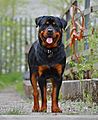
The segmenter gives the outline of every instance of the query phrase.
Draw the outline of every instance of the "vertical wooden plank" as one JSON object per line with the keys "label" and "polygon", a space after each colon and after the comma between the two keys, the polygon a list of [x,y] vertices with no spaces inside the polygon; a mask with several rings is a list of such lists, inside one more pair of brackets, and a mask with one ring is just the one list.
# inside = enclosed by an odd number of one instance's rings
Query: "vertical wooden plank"
{"label": "vertical wooden plank", "polygon": [[[67,23],[70,21],[71,17],[70,12],[70,7],[66,13],[66,19]],[[70,26],[69,26],[66,31],[66,40],[68,41],[70,38],[70,28],[71,30]],[[71,48],[68,46],[67,45],[66,52],[66,57],[70,56],[71,54]],[[71,4],[72,2],[72,4],[77,6],[77,0],[74,1],[74,2],[71,0],[70,1]],[[66,69],[69,69],[70,67],[68,63],[66,66]],[[71,6],[72,5],[70,5],[70,6]],[[77,11],[76,10],[76,12],[77,12]]]}
{"label": "vertical wooden plank", "polygon": [[12,69],[12,65],[13,61],[11,61],[12,59],[11,50],[11,46],[12,38],[11,40],[12,35],[11,32],[13,28],[12,27],[12,19],[9,17],[7,17],[7,22],[8,20],[7,27],[7,42],[8,40],[7,47],[7,52],[8,52],[7,56],[7,60],[8,68],[7,72],[12,72],[11,69]]}
{"label": "vertical wooden plank", "polygon": [[28,25],[28,21],[26,17],[25,20],[25,27],[24,25],[25,29],[25,44],[27,40],[27,33],[28,31],[27,30],[29,26]]}
{"label": "vertical wooden plank", "polygon": [[19,39],[20,37],[19,46],[19,70],[21,73],[22,63],[22,34],[23,30],[22,32],[23,26],[22,28],[23,19],[21,17],[19,22],[20,22],[19,26],[20,24],[20,35]]}
{"label": "vertical wooden plank", "polygon": [[[86,14],[88,15],[85,15],[85,28],[88,29],[89,29],[89,24],[90,18],[90,14]],[[84,41],[84,50],[85,50],[89,49],[88,37],[86,37]],[[90,0],[85,0],[85,9],[86,9],[90,7]],[[89,56],[85,56],[86,60],[90,59],[89,58]],[[86,72],[86,76],[88,76],[87,73],[87,71],[84,72]]]}
{"label": "vertical wooden plank", "polygon": [[5,52],[5,67],[4,65],[5,73],[9,72],[7,70],[8,66],[7,61],[7,53],[8,55],[7,47],[8,43],[7,34],[7,30],[8,20],[6,16],[4,20],[5,22],[5,31],[4,34],[5,32],[4,37],[5,46],[4,44],[5,50],[4,48]]}
{"label": "vertical wooden plank", "polygon": [[32,18],[30,18],[30,42],[28,43],[32,43],[32,37],[34,40],[34,35],[32,35],[32,29],[33,27],[32,22]]}
{"label": "vertical wooden plank", "polygon": [[14,71],[17,71],[17,27],[18,29],[17,24],[17,19],[15,19],[14,22],[14,42],[13,40],[14,44],[14,55],[13,53],[14,59]]}
{"label": "vertical wooden plank", "polygon": [[12,46],[13,34],[13,18],[10,18],[11,23],[10,28],[10,42],[9,40],[10,48],[9,54],[10,58],[9,63],[10,65],[9,72],[12,72],[12,62],[13,64],[12,57]]}
{"label": "vertical wooden plank", "polygon": [[25,71],[28,71],[28,62],[27,64],[28,58],[28,51],[27,53],[28,45],[28,41],[26,41],[25,46]]}
{"label": "vertical wooden plank", "polygon": [[[89,29],[88,22],[89,24],[90,18],[90,14],[86,15],[85,16],[85,25],[86,29]],[[89,8],[90,6],[90,0],[85,0],[85,9]]]}
{"label": "vertical wooden plank", "polygon": [[9,17],[7,17],[7,24],[8,22],[7,27],[7,42],[8,40],[7,45],[7,53],[8,51],[7,58],[7,64],[8,68],[7,66],[7,71],[9,74],[10,69],[9,71],[10,67],[10,63],[9,65],[10,58],[9,53],[9,42],[10,30],[10,26],[11,22]]}
{"label": "vertical wooden plank", "polygon": [[1,22],[2,30],[2,73],[4,73],[4,71],[5,61],[4,60],[5,55],[4,51],[5,53],[4,48],[4,21],[5,23],[3,16],[2,18],[2,24]]}
{"label": "vertical wooden plank", "polygon": [[[70,26],[69,26],[66,31],[66,41],[67,39],[67,42],[70,37]],[[66,20],[67,22],[71,19],[70,12],[70,8],[66,13]],[[70,54],[70,50],[69,45],[66,49],[66,56],[68,57]]]}
{"label": "vertical wooden plank", "polygon": [[[67,41],[70,37],[70,27],[68,27],[66,31],[66,39]],[[70,15],[70,11],[69,9],[66,13],[66,21],[68,22],[69,21],[71,17]]]}
{"label": "vertical wooden plank", "polygon": [[12,31],[11,36],[12,34],[11,39],[11,72],[14,71],[14,55],[13,57],[14,53],[14,18],[13,20],[12,18],[13,22],[12,28],[11,33]]}
{"label": "vertical wooden plank", "polygon": [[[89,24],[90,18],[90,14],[86,15],[85,16],[85,28],[88,29],[89,29]],[[84,50],[89,49],[88,40],[89,39],[85,39],[84,48]],[[90,0],[85,0],[85,9],[90,7]]]}
{"label": "vertical wooden plank", "polygon": [[[78,49],[78,41],[75,41],[75,50],[77,53]],[[77,4],[77,0],[72,4],[76,6],[77,6],[78,2]],[[77,13],[77,9],[73,12],[76,14]],[[76,28],[77,30],[77,25]]]}
{"label": "vertical wooden plank", "polygon": [[[27,36],[28,35],[27,32],[28,32],[28,28],[29,28],[29,32],[30,32],[29,35],[31,35],[31,33],[32,31],[31,30],[33,29],[29,27],[32,27],[32,23],[31,23],[32,21],[29,19],[30,20],[29,23],[28,23],[28,19],[27,18],[25,18],[25,49],[27,46],[28,45],[28,40],[30,42],[31,38],[29,38],[29,40],[27,39],[28,37]],[[27,71],[28,70],[28,67],[27,67],[27,53],[25,52],[25,61],[24,61],[25,63],[24,63],[24,66],[25,66],[25,71]],[[29,25],[28,24],[29,24]],[[29,36],[30,37],[30,36]]]}
{"label": "vertical wooden plank", "polygon": [[3,36],[2,31],[2,17],[0,17],[0,73],[2,73],[2,34]]}

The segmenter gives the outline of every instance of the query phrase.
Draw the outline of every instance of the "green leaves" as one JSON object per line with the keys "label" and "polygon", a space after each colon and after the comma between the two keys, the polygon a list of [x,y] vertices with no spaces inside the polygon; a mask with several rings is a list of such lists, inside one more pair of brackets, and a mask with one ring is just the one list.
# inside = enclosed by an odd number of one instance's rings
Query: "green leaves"
{"label": "green leaves", "polygon": [[[79,54],[80,60],[80,62],[79,63],[71,60],[70,63],[70,67],[72,68],[76,68],[77,72],[77,75],[78,79],[83,79],[84,72],[85,72],[89,70],[91,75],[91,79],[93,77],[97,78],[95,77],[98,77],[98,71],[97,71],[98,69],[96,69],[96,65],[97,67],[96,63],[98,63],[98,37],[96,33],[96,30],[94,34],[95,35],[92,35],[90,34],[87,39],[88,41],[89,46],[89,50],[85,51],[84,50],[84,44],[85,40],[83,40],[79,42],[78,43],[78,52],[82,54],[80,56]],[[91,29],[90,30],[91,32]]]}

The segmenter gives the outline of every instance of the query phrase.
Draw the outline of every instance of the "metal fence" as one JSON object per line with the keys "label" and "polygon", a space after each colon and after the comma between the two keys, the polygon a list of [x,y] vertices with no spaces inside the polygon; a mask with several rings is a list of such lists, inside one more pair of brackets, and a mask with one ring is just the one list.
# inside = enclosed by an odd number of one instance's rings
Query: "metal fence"
{"label": "metal fence", "polygon": [[33,24],[34,20],[31,18],[21,18],[15,19],[8,17],[2,18],[4,17],[0,17],[0,73],[6,73],[16,71],[25,71],[27,62],[26,64],[25,48],[27,44],[32,44],[32,43],[36,38],[36,29],[34,25]]}

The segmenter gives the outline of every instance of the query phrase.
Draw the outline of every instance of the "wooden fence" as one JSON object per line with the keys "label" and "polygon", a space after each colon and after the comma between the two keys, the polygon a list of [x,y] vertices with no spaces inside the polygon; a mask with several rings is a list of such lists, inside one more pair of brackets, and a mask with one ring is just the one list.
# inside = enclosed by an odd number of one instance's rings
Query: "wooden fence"
{"label": "wooden fence", "polygon": [[36,29],[34,25],[33,26],[34,19],[33,21],[30,17],[29,19],[27,18],[22,18],[14,19],[9,17],[5,17],[5,18],[0,17],[0,73],[5,73],[17,71],[25,71],[27,68],[27,62],[25,54],[25,48],[27,44],[32,44],[32,43],[36,38]]}
{"label": "wooden fence", "polygon": [[[94,37],[92,34],[91,22],[90,17],[91,19],[91,14],[97,11],[98,11],[98,5],[94,6],[90,6],[90,0],[85,0],[85,7],[84,11],[81,12],[84,14],[85,20],[85,27],[84,36],[84,40],[82,40],[82,42],[75,41],[77,42],[75,42],[76,46],[76,48],[75,46],[77,57],[79,54],[80,58],[81,56],[86,58],[87,60],[85,61],[89,61],[90,58],[91,60],[89,64],[90,66],[88,67],[93,66],[93,67],[92,71],[94,69],[98,70],[98,48],[97,50],[98,46],[97,44],[98,40],[97,41],[98,37],[98,34],[97,36],[95,46],[92,48],[90,48],[89,42],[90,44],[95,42]],[[67,58],[67,63],[65,73],[66,79],[79,79],[76,76],[78,70],[79,72],[79,68],[77,68],[77,66],[80,67],[78,63],[78,65],[73,65],[69,63],[73,63],[71,62],[77,63],[75,62],[74,61],[76,60],[72,58],[76,58],[75,57],[72,53],[72,49],[69,45],[71,41],[70,36],[70,32],[72,28],[71,27],[71,11],[70,13],[71,9],[72,4],[73,5],[78,6],[78,1],[76,0],[71,0],[70,4],[69,5],[66,9],[65,13],[64,13],[63,17],[66,18],[68,24],[66,30],[66,36],[64,36],[64,39],[66,39],[65,43],[65,47]],[[90,68],[87,69],[89,70],[85,69],[87,71],[83,71],[87,74],[83,76],[85,77],[83,78],[85,78],[86,75],[86,78],[90,78],[91,76],[91,71],[89,71]],[[81,18],[81,14],[80,13],[76,11],[75,19],[77,19],[81,21],[80,18]],[[95,57],[97,59],[96,63],[91,62],[92,60],[93,62]],[[79,64],[82,66],[84,65],[82,64],[88,64],[86,63],[88,62],[84,63],[83,62]],[[90,41],[89,38],[91,39],[91,37],[93,41]],[[92,27],[96,27],[95,22],[94,24],[95,26]],[[80,44],[80,48],[78,47]],[[98,30],[96,33],[97,34]],[[69,76],[70,73],[70,78]],[[93,21],[94,22],[94,19]],[[82,50],[79,50],[80,49]]]}
{"label": "wooden fence", "polygon": [[[37,32],[36,28],[33,23],[35,21],[31,19],[33,18],[20,18],[14,19],[9,17],[5,17],[5,18],[0,17],[0,73],[6,73],[16,71],[26,71],[28,70],[27,61],[27,50],[26,48],[28,44],[31,45],[33,41],[35,41],[37,38],[36,32]],[[67,63],[65,73],[67,75],[69,74],[71,70],[73,71],[77,71],[77,68],[75,67],[70,67],[70,62],[72,58],[72,54],[71,49],[69,46],[70,40],[71,19],[70,11],[72,3],[74,5],[78,5],[78,4],[77,0],[71,0],[70,5],[67,7],[65,12],[63,16],[65,19],[65,16],[68,23],[66,30],[66,36],[64,35],[65,46],[67,57]],[[82,50],[84,51],[79,51],[78,49],[79,44],[81,44],[82,43],[77,42],[76,49],[77,53],[79,54],[82,56],[86,56],[90,54],[92,49],[91,48],[87,49],[86,49],[88,45],[88,36],[89,32],[88,32],[90,20],[90,14],[93,13],[98,10],[98,5],[94,6],[90,6],[90,0],[85,0],[85,8],[83,12],[85,17],[85,25],[86,29],[84,33],[85,38],[83,46],[85,46],[85,49]],[[78,12],[75,17],[78,18],[80,18],[80,14]],[[95,67],[98,68],[98,66],[96,63]],[[81,49],[81,45],[80,46]],[[98,56],[97,54],[96,56]]]}

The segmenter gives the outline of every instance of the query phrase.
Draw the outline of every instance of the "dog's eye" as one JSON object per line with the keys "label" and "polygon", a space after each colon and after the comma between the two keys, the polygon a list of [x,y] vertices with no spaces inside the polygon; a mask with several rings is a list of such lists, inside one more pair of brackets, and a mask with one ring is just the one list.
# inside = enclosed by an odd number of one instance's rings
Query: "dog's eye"
{"label": "dog's eye", "polygon": [[49,25],[49,22],[47,20],[46,24]]}
{"label": "dog's eye", "polygon": [[55,21],[54,23],[53,21],[53,25],[56,25]]}

